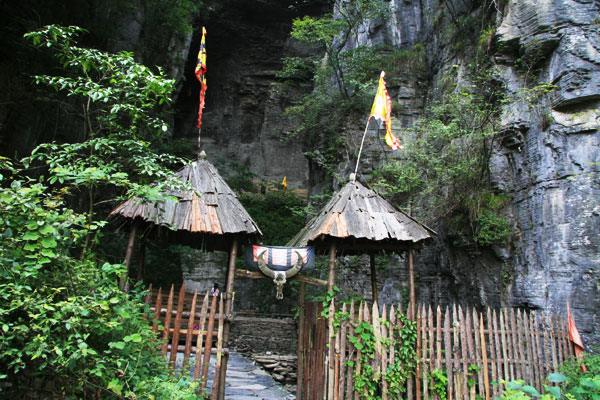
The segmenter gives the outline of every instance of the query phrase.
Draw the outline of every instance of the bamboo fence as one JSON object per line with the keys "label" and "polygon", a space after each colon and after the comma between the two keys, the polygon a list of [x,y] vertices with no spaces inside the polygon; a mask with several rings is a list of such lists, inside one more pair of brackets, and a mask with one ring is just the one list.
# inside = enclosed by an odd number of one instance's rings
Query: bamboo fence
{"label": "bamboo fence", "polygon": [[[150,286],[146,301],[153,315],[153,321],[152,330],[158,334],[161,339],[161,352],[164,358],[168,356],[169,365],[173,368],[180,367],[184,372],[189,365],[193,370],[193,378],[200,383],[199,393],[206,391],[208,383],[210,359],[213,353],[216,357],[211,396],[213,400],[218,398],[220,390],[225,384],[225,374],[221,374],[222,356],[229,353],[228,348],[223,348],[223,330],[225,319],[223,308],[223,297],[211,296],[208,291],[200,303],[197,291],[192,295],[186,295],[184,283],[180,289],[178,295],[174,297],[174,285],[171,286],[169,294],[163,298],[162,288],[154,292]],[[184,354],[181,366],[176,366],[177,352]],[[163,303],[166,299],[166,308],[163,308]],[[193,360],[193,366],[188,364]]]}
{"label": "bamboo fence", "polygon": [[375,371],[380,371],[378,394],[383,400],[397,398],[412,400],[440,400],[440,395],[433,388],[435,377],[441,373],[448,378],[445,395],[448,400],[462,400],[489,399],[500,395],[504,387],[502,383],[521,378],[540,391],[548,374],[557,371],[559,365],[574,355],[565,322],[540,313],[517,309],[479,310],[457,306],[435,309],[419,306],[416,317],[416,340],[414,344],[416,363],[413,374],[404,382],[401,396],[393,397],[384,378],[388,368],[399,360],[397,339],[402,327],[400,307],[383,307],[380,314],[379,308],[362,303],[338,306],[338,310],[347,315],[334,330],[333,324],[336,304],[331,302],[328,316],[322,316],[323,306],[315,303],[305,303],[299,347],[298,399],[357,400],[365,397],[354,388],[356,378],[366,366],[361,364],[361,351],[349,340],[354,336],[354,330],[363,320],[373,326],[377,344],[375,354],[368,364]]}

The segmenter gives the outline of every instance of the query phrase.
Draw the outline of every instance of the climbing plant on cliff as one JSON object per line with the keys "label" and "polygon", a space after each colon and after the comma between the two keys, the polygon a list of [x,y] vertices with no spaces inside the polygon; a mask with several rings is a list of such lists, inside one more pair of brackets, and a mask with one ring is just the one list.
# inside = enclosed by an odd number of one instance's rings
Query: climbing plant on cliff
{"label": "climbing plant on cliff", "polygon": [[[410,209],[413,204],[421,205],[423,216],[429,221],[444,220],[457,235],[456,244],[467,244],[474,241],[477,245],[488,245],[505,241],[511,231],[510,223],[500,214],[508,199],[504,196],[494,193],[490,184],[489,161],[496,133],[497,118],[502,100],[499,96],[499,90],[493,78],[493,71],[485,71],[472,76],[473,84],[456,89],[442,100],[435,102],[428,107],[426,116],[422,118],[410,129],[412,138],[406,144],[402,159],[385,162],[382,168],[374,172],[372,179],[377,190]],[[463,243],[464,238],[471,238]]]}
{"label": "climbing plant on cliff", "polygon": [[297,118],[301,121],[299,128],[292,132],[288,132],[288,137],[301,138],[305,147],[307,156],[315,166],[331,176],[335,165],[341,161],[346,144],[340,136],[342,121],[354,111],[368,109],[372,93],[365,94],[373,89],[379,70],[393,51],[389,49],[359,45],[358,38],[360,27],[371,19],[386,19],[390,14],[389,3],[378,0],[361,0],[335,2],[333,13],[319,18],[305,16],[294,21],[291,36],[298,40],[314,44],[323,48],[324,56],[320,55],[287,58],[283,60],[284,66],[278,75],[281,79],[314,83],[312,91],[286,110],[287,115]]}

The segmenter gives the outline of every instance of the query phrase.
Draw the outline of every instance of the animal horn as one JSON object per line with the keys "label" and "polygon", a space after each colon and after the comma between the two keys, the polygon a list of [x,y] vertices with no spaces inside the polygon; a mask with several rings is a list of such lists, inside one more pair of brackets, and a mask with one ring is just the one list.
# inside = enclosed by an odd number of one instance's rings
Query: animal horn
{"label": "animal horn", "polygon": [[298,257],[297,264],[292,268],[286,271],[285,272],[286,278],[290,278],[296,275],[301,269],[303,265],[303,259],[301,254],[300,254],[297,250],[296,253]]}
{"label": "animal horn", "polygon": [[261,272],[268,277],[273,278],[275,277],[275,273],[267,267],[263,259],[263,256],[266,252],[266,250],[264,251],[258,255],[258,266]]}

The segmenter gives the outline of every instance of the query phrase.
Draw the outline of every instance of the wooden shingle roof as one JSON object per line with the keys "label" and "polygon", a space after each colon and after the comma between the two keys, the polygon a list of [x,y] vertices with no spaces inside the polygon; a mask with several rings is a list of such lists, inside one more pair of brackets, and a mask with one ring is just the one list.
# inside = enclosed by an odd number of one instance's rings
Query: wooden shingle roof
{"label": "wooden shingle roof", "polygon": [[336,193],[326,206],[289,242],[287,246],[315,246],[320,252],[327,251],[331,242],[335,242],[337,249],[341,250],[346,254],[356,254],[375,251],[389,251],[404,250],[413,245],[418,245],[435,236],[435,232],[392,205],[374,191],[358,181],[350,181],[346,186]]}
{"label": "wooden shingle roof", "polygon": [[202,157],[174,174],[191,187],[194,191],[166,191],[166,195],[176,197],[178,201],[166,197],[157,202],[142,203],[137,199],[127,200],[111,212],[111,216],[123,219],[142,221],[147,224],[147,228],[159,236],[163,235],[174,242],[208,250],[229,250],[233,236],[240,238],[245,242],[256,243],[262,236],[261,231],[213,165]]}

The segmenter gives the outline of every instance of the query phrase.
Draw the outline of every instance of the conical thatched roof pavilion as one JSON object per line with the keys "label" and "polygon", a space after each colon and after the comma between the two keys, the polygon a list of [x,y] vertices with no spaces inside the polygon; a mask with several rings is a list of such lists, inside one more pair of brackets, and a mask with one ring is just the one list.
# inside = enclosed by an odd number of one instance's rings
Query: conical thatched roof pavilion
{"label": "conical thatched roof pavilion", "polygon": [[202,156],[198,160],[185,166],[174,175],[191,187],[192,191],[167,191],[166,195],[174,197],[178,200],[166,197],[159,201],[150,203],[142,203],[135,199],[127,200],[111,212],[111,216],[141,223],[154,235],[167,237],[171,241],[210,251],[216,250],[229,251],[234,236],[244,242],[257,242],[262,236],[261,231],[213,165]]}
{"label": "conical thatched roof pavilion", "polygon": [[327,205],[290,241],[289,246],[314,246],[318,251],[323,252],[329,250],[331,244],[335,242],[336,248],[346,254],[360,254],[370,252],[408,250],[411,246],[416,247],[421,246],[423,242],[433,237],[435,232],[415,220],[407,214],[393,206],[373,190],[356,180],[351,180],[340,191],[336,193]]}
{"label": "conical thatched roof pavilion", "polygon": [[371,276],[373,299],[377,303],[377,289],[375,265],[375,253],[383,251],[408,251],[409,271],[410,299],[411,304],[409,312],[413,315],[415,306],[414,283],[413,249],[421,247],[423,243],[435,236],[435,232],[392,205],[374,191],[355,179],[356,175],[352,174],[348,183],[339,191],[333,197],[317,216],[310,221],[288,244],[288,246],[315,246],[316,250],[322,253],[329,251],[329,264],[328,291],[333,289],[335,278],[335,261],[338,249],[345,254],[369,254],[371,259]]}

